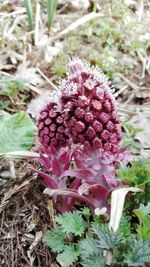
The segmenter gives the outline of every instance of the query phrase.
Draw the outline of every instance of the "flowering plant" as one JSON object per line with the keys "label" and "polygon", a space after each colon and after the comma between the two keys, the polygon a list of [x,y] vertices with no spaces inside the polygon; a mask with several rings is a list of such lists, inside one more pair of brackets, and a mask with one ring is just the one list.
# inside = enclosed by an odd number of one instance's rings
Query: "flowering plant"
{"label": "flowering plant", "polygon": [[122,185],[115,180],[115,172],[119,161],[123,161],[127,163],[129,159],[129,153],[120,148],[120,143],[122,135],[121,126],[116,108],[115,100],[106,78],[98,67],[91,67],[83,62],[79,59],[75,59],[69,64],[70,72],[65,79],[61,81],[59,90],[46,97],[43,101],[42,108],[40,108],[37,118],[38,138],[45,156],[42,153],[39,160],[48,173],[41,172],[36,170],[44,179],[47,189],[44,191],[51,196],[53,200],[55,208],[61,212],[71,210],[77,201],[82,201],[88,204],[90,208],[96,208],[109,207],[107,203],[107,199],[113,188]]}

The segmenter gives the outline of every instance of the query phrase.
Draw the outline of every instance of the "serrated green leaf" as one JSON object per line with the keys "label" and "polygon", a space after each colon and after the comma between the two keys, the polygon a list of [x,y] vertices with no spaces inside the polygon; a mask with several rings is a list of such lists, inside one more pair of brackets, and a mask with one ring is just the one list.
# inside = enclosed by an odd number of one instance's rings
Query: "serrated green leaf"
{"label": "serrated green leaf", "polygon": [[34,142],[34,138],[33,135],[35,131],[35,127],[34,124],[29,116],[26,112],[21,111],[21,112],[16,113],[15,115],[11,115],[7,116],[8,115],[2,116],[0,118],[0,152],[3,153],[13,151],[29,150],[32,146]]}
{"label": "serrated green leaf", "polygon": [[150,201],[146,206],[142,204],[140,205],[139,209],[135,209],[134,212],[139,218],[139,219],[143,219],[150,214]]}
{"label": "serrated green leaf", "polygon": [[103,267],[105,266],[104,262],[104,258],[102,254],[101,248],[99,246],[99,241],[94,239],[90,237],[87,237],[86,239],[80,242],[80,250],[81,256],[80,254],[82,266],[85,267],[92,267],[90,266],[99,267]]}
{"label": "serrated green leaf", "polygon": [[43,242],[49,247],[50,247],[53,252],[57,252],[58,253],[63,251],[65,247],[64,241],[65,237],[65,234],[63,233],[61,228],[56,228],[58,229],[55,229],[47,231],[43,238]]}
{"label": "serrated green leaf", "polygon": [[112,248],[120,243],[123,239],[123,238],[120,232],[118,231],[114,232],[113,230],[109,230],[108,226],[106,225],[100,225],[102,226],[97,226],[92,228],[93,232],[96,234],[99,239],[99,246],[102,248],[108,249]]}
{"label": "serrated green leaf", "polygon": [[145,266],[144,263],[150,263],[150,243],[149,241],[145,241],[141,239],[137,240],[133,240],[128,254],[126,257],[125,263],[127,263],[129,267],[130,266],[136,266],[140,265],[141,266]]}
{"label": "serrated green leaf", "polygon": [[129,166],[121,165],[121,166],[117,171],[118,180],[121,180],[125,182],[130,185],[137,186],[142,185],[149,182],[150,180],[150,163],[149,159],[142,157],[139,158],[131,162],[131,166]]}
{"label": "serrated green leaf", "polygon": [[91,257],[92,258],[86,259],[81,262],[83,267],[93,267],[91,266],[96,267],[104,267],[106,266],[104,261],[104,257],[101,255],[94,255]]}
{"label": "serrated green leaf", "polygon": [[81,211],[81,215],[82,213],[88,221],[91,215],[91,212],[89,208],[87,207],[83,207]]}
{"label": "serrated green leaf", "polygon": [[129,220],[126,216],[123,215],[121,219],[119,227],[119,231],[122,235],[125,239],[126,238],[130,236],[131,234],[131,226]]}
{"label": "serrated green leaf", "polygon": [[145,207],[142,203],[139,208],[139,209],[134,210],[134,212],[137,216],[139,220],[140,225],[137,225],[137,231],[140,238],[146,239],[150,240],[150,201]]}
{"label": "serrated green leaf", "polygon": [[67,234],[73,233],[72,234],[76,235],[74,236],[81,236],[84,232],[86,228],[87,225],[78,211],[73,211],[75,212],[69,212],[62,214],[64,215],[59,215],[55,217],[55,221],[62,227],[62,231]]}
{"label": "serrated green leaf", "polygon": [[81,256],[83,258],[89,257],[91,255],[98,254],[100,251],[99,243],[98,240],[93,239],[93,238],[88,236],[88,237],[80,242],[80,246]]}
{"label": "serrated green leaf", "polygon": [[69,246],[66,246],[63,252],[57,256],[57,260],[61,265],[61,266],[65,267],[69,267],[70,266],[76,261],[77,261],[78,257],[80,254],[79,250],[72,245],[67,245]]}

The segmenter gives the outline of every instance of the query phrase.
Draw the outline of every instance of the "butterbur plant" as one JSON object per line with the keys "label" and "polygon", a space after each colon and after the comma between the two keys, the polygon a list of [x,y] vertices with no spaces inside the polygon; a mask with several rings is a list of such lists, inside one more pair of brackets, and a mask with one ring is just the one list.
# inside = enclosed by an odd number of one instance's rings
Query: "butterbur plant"
{"label": "butterbur plant", "polygon": [[73,209],[75,205],[80,202],[84,202],[92,209],[105,207],[109,208],[107,201],[110,194],[113,189],[123,184],[116,181],[116,170],[121,160],[125,165],[129,160],[130,154],[120,147],[120,143],[122,135],[121,126],[116,108],[115,100],[111,89],[105,76],[98,67],[92,67],[88,64],[84,64],[80,59],[75,59],[69,63],[70,71],[65,79],[60,82],[60,86],[58,90],[45,98],[40,103],[40,99],[34,104],[39,110],[36,115],[38,132],[38,140],[41,145],[41,155],[39,160],[43,166],[43,171],[37,171],[44,179],[47,188],[44,192],[50,195],[53,200],[54,206],[59,212],[63,212]]}

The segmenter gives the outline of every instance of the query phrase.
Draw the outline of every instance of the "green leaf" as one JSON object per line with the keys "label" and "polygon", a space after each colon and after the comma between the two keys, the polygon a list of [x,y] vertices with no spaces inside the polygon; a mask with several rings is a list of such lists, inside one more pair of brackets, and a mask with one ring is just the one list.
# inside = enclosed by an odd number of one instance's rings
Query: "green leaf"
{"label": "green leaf", "polygon": [[76,235],[74,236],[81,236],[84,232],[86,228],[87,225],[78,211],[73,211],[75,212],[69,212],[62,214],[64,215],[59,215],[55,217],[55,221],[62,227],[62,231],[67,234],[73,233],[72,234]]}
{"label": "green leaf", "polygon": [[140,224],[138,225],[137,226],[137,230],[139,237],[145,239],[150,240],[150,202],[145,206],[142,204],[141,204],[139,209],[134,210],[134,212],[137,216],[139,220]]}
{"label": "green leaf", "polygon": [[93,238],[88,236],[88,237],[80,242],[80,246],[81,256],[82,258],[86,258],[90,256],[90,255],[99,254],[100,250],[99,244],[98,240],[93,239]]}
{"label": "green leaf", "polygon": [[150,243],[149,241],[145,241],[141,239],[137,240],[133,240],[131,245],[130,248],[128,255],[126,257],[125,263],[127,263],[129,267],[130,266],[135,266],[139,265],[141,266],[145,266],[144,263],[149,263],[150,261]]}
{"label": "green leaf", "polygon": [[48,28],[49,32],[52,24],[53,17],[57,7],[57,2],[59,1],[55,0],[47,0],[47,5],[48,19]]}
{"label": "green leaf", "polygon": [[146,216],[150,214],[150,204],[149,202],[146,206],[142,204],[141,204],[139,209],[135,209],[134,211],[135,213],[139,218],[139,219],[143,220],[141,219],[145,219]]}
{"label": "green leaf", "polygon": [[55,229],[47,231],[43,238],[43,242],[49,247],[50,247],[53,252],[57,252],[58,253],[63,251],[65,247],[64,241],[65,237],[65,234],[63,233],[61,228],[56,228],[58,229]]}
{"label": "green leaf", "polygon": [[92,228],[93,231],[97,236],[99,240],[99,246],[102,248],[108,249],[112,248],[120,243],[123,239],[122,235],[118,231],[114,232],[113,230],[109,230],[108,226],[106,225],[100,225],[102,226],[97,226]]}
{"label": "green leaf", "polygon": [[120,178],[117,180],[121,180],[128,184],[128,185],[133,186],[137,186],[142,185],[150,181],[150,163],[149,159],[142,157],[138,158],[138,159],[131,162],[131,166],[128,167],[123,165],[117,170],[117,176]]}
{"label": "green leaf", "polygon": [[61,265],[61,266],[65,267],[69,267],[70,266],[76,261],[77,261],[78,257],[80,254],[79,250],[72,245],[67,245],[69,246],[66,246],[63,252],[57,256],[57,260]]}
{"label": "green leaf", "polygon": [[33,29],[33,18],[32,5],[32,1],[30,0],[24,0],[24,5],[26,9],[28,20],[29,26],[29,30],[32,31]]}
{"label": "green leaf", "polygon": [[88,221],[91,215],[91,212],[89,208],[88,207],[84,207],[81,209],[81,213],[84,217],[85,215],[85,217]]}
{"label": "green leaf", "polygon": [[91,266],[96,267],[104,267],[106,266],[104,261],[104,257],[101,255],[96,255],[94,254],[93,256],[88,259],[86,259],[81,262],[83,267],[93,267]]}
{"label": "green leaf", "polygon": [[99,241],[88,236],[88,237],[80,242],[80,250],[81,256],[80,254],[81,260],[81,262],[84,267],[90,267],[92,266],[97,267],[101,267],[105,266],[104,261],[104,257],[103,257],[101,249],[99,245]]}
{"label": "green leaf", "polygon": [[33,135],[35,131],[35,127],[31,119],[26,112],[20,111],[22,112],[19,112],[14,115],[5,115],[0,117],[0,152],[3,153],[13,151],[29,150],[32,146],[34,142],[34,138]]}
{"label": "green leaf", "polygon": [[119,227],[119,231],[122,235],[125,239],[126,238],[130,236],[131,234],[131,226],[128,218],[124,215],[123,215],[121,219]]}
{"label": "green leaf", "polygon": [[18,91],[22,91],[25,90],[25,85],[23,81],[15,80],[13,80],[1,78],[0,80],[1,86],[0,95],[3,94],[1,95],[6,95],[10,97],[16,97],[16,96],[18,92]]}

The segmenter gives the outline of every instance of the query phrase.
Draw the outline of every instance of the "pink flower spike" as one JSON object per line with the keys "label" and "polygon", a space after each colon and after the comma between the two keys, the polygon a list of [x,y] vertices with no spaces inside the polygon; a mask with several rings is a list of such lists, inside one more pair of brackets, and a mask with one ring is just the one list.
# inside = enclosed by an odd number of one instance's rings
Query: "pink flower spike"
{"label": "pink flower spike", "polygon": [[81,71],[83,67],[83,64],[81,60],[77,58],[75,59],[71,61],[70,60],[69,67],[71,72],[73,73],[77,73]]}
{"label": "pink flower spike", "polygon": [[[61,101],[62,107],[65,111],[65,122],[70,132],[70,135],[74,144],[81,144],[86,147],[86,151],[88,148],[94,150],[96,149],[96,141],[99,147],[103,150],[108,150],[108,146],[110,149],[110,153],[114,153],[114,143],[119,147],[122,135],[121,128],[118,115],[116,108],[115,101],[110,88],[106,77],[98,67],[94,67],[83,63],[80,59],[76,59],[70,62],[70,69],[71,73],[68,74],[64,82],[60,86],[60,90],[62,94]],[[68,96],[64,100],[63,94],[66,84],[71,86],[72,83],[76,83],[78,87],[75,95],[68,91]],[[114,134],[117,135],[116,138],[111,138]],[[75,117],[76,121],[72,121]],[[106,143],[111,145],[105,145]],[[80,136],[77,134],[80,133]],[[93,140],[97,137],[97,139]]]}

